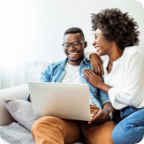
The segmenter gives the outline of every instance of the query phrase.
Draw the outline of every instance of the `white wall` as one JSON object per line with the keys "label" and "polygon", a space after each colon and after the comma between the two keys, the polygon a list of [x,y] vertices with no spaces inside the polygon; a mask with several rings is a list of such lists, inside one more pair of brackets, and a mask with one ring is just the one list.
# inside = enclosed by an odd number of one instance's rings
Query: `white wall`
{"label": "white wall", "polygon": [[[138,1],[132,0],[2,0],[1,2],[7,9],[3,8],[1,4],[1,16],[4,12],[7,20],[4,24],[5,17],[1,17],[1,29],[6,24],[9,28],[12,24],[11,31],[13,30],[13,34],[17,36],[16,40],[19,44],[14,46],[18,47],[24,47],[27,53],[23,53],[23,57],[25,57],[25,61],[42,60],[49,60],[51,61],[56,60],[56,61],[64,59],[65,55],[64,55],[62,46],[61,45],[63,42],[63,34],[66,29],[72,27],[80,27],[84,32],[86,39],[88,42],[88,47],[86,51],[92,50],[93,48],[91,44],[94,38],[93,37],[91,29],[91,22],[90,14],[99,12],[101,9],[110,8],[120,8],[124,12],[128,12],[137,21],[139,25],[139,29],[141,33],[140,38],[140,47],[144,52],[144,41],[141,40],[144,38],[144,10],[142,5]],[[11,17],[7,18],[7,17],[11,12]]]}

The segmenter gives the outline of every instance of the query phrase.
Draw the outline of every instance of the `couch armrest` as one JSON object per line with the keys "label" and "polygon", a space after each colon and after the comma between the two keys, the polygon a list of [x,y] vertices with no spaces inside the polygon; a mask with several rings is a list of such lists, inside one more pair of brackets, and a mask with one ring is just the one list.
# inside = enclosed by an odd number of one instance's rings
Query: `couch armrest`
{"label": "couch armrest", "polygon": [[29,92],[29,89],[27,84],[19,86],[16,87],[10,88],[9,88],[1,90],[0,91],[0,126],[4,126],[9,124],[15,120],[11,117],[11,116],[7,110],[4,105],[4,99],[17,99],[26,100],[28,92]]}

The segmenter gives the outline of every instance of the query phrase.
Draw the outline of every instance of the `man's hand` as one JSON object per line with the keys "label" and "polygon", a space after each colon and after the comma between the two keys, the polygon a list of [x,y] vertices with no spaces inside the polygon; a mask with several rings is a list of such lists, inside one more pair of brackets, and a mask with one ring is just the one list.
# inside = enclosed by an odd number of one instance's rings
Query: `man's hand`
{"label": "man's hand", "polygon": [[95,110],[92,116],[92,118],[88,123],[88,124],[93,123],[97,124],[98,125],[102,124],[109,120],[110,120],[109,113],[107,110],[102,110],[104,109],[100,110]]}
{"label": "man's hand", "polygon": [[90,53],[90,58],[91,64],[93,71],[95,71],[98,75],[103,76],[104,75],[103,68],[102,64],[103,64],[102,60],[101,59],[98,55],[99,54],[93,53],[91,55]]}

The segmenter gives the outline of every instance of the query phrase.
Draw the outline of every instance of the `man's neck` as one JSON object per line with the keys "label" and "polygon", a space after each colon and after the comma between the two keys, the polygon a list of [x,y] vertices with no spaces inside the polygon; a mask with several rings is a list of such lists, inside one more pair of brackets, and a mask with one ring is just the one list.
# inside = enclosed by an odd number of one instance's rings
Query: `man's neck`
{"label": "man's neck", "polygon": [[79,66],[81,62],[84,58],[84,57],[81,58],[75,61],[68,59],[68,63],[71,65],[75,66]]}

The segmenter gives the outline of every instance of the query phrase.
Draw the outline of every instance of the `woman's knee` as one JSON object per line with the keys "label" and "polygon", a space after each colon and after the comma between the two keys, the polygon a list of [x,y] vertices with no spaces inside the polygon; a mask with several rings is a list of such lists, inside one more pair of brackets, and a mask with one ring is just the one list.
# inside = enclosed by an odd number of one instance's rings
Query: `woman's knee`
{"label": "woman's knee", "polygon": [[120,122],[118,124],[113,131],[112,136],[112,138],[115,144],[127,144],[132,143],[130,144],[138,143],[142,140],[144,133],[144,109],[142,109],[137,111],[125,118]]}
{"label": "woman's knee", "polygon": [[118,144],[118,141],[119,143],[120,144],[121,144],[121,140],[120,142],[119,139],[120,138],[119,133],[120,133],[117,128],[115,128],[112,133],[112,139],[114,143],[114,144]]}
{"label": "woman's knee", "polygon": [[119,123],[114,129],[112,133],[112,138],[114,143],[117,144],[129,144],[130,140],[129,142],[130,138],[130,135],[132,131],[133,126],[129,124],[127,124],[127,123],[122,121],[122,122]]}

